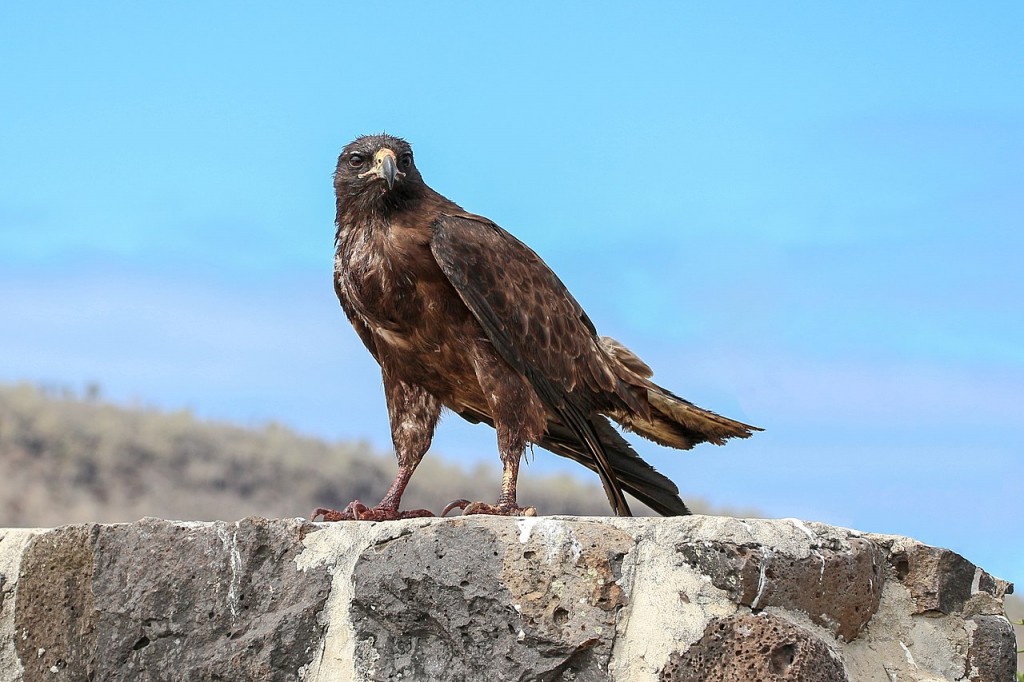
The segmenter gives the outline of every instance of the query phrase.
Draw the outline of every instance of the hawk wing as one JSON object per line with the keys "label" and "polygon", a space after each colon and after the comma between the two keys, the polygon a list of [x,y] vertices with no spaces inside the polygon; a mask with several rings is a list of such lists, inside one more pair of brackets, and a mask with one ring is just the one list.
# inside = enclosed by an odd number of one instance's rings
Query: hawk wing
{"label": "hawk wing", "polygon": [[442,270],[480,323],[505,361],[525,375],[532,371],[567,393],[581,393],[596,396],[617,390],[616,377],[609,371],[599,348],[595,327],[580,305],[550,268],[530,248],[489,220],[472,214],[443,215],[436,223],[431,249]]}
{"label": "hawk wing", "polygon": [[357,315],[348,302],[348,298],[345,294],[339,273],[336,271],[334,277],[335,292],[348,319],[366,348],[377,362],[380,363],[380,359],[373,334],[361,317]]}
{"label": "hawk wing", "polygon": [[534,251],[492,222],[471,214],[443,215],[436,221],[430,249],[442,270],[502,358],[531,384],[538,396],[591,453],[609,500],[618,513],[628,515],[628,506],[590,416],[625,391],[620,381],[608,368],[599,346],[594,325],[566,287]]}

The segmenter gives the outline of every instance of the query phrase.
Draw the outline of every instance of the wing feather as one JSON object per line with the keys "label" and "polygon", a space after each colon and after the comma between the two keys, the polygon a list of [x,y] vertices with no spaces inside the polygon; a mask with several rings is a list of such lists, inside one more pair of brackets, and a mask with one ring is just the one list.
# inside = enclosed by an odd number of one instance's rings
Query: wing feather
{"label": "wing feather", "polygon": [[367,349],[378,363],[380,363],[380,359],[374,336],[362,317],[357,314],[349,303],[349,299],[344,290],[339,273],[335,272],[335,291],[343,309],[348,319]]}
{"label": "wing feather", "polygon": [[431,247],[435,258],[463,300],[485,328],[502,357],[521,373],[529,367],[565,391],[572,391],[578,386],[588,387],[591,399],[617,388],[602,351],[592,322],[562,282],[535,252],[491,221],[471,214],[444,215],[437,221]]}
{"label": "wing feather", "polygon": [[593,324],[562,282],[531,249],[492,222],[477,215],[442,215],[436,223],[431,243],[432,252],[442,270],[479,323],[500,356],[529,382],[542,400],[589,450],[611,504],[618,514],[629,515],[628,505],[589,416],[601,406],[605,385],[612,380],[606,369]]}

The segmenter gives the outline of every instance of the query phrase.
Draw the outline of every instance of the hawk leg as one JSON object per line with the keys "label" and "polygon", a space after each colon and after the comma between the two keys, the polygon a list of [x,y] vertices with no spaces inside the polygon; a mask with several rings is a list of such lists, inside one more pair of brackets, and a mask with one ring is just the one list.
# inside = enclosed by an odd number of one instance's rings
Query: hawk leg
{"label": "hawk leg", "polygon": [[517,502],[517,483],[521,458],[528,442],[535,442],[545,430],[547,421],[544,409],[529,384],[506,363],[495,355],[491,344],[483,343],[475,347],[474,364],[478,380],[493,418],[503,470],[501,490],[496,504],[458,500],[449,503],[442,512],[442,517],[455,508],[463,509],[463,515],[480,514],[511,516],[537,516],[535,507],[520,507]]}
{"label": "hawk leg", "polygon": [[444,517],[455,508],[463,509],[463,515],[482,514],[508,516],[537,516],[536,507],[519,507],[516,500],[516,493],[520,456],[512,458],[502,457],[504,466],[502,485],[502,489],[496,504],[492,505],[484,502],[473,502],[463,499],[452,501],[445,507],[440,516]]}
{"label": "hawk leg", "polygon": [[364,520],[379,521],[421,517],[431,517],[435,515],[426,509],[403,511],[398,510],[400,499],[411,477],[415,467],[400,466],[398,474],[394,480],[385,496],[377,506],[370,508],[358,500],[353,501],[342,510],[338,510],[327,508],[317,508],[310,517],[313,521],[318,516],[322,516],[324,521],[329,522],[347,520]]}
{"label": "hawk leg", "polygon": [[421,387],[394,378],[382,363],[382,374],[394,446],[399,463],[398,473],[380,503],[374,507],[368,507],[358,500],[353,501],[343,510],[319,508],[313,511],[312,520],[321,515],[325,521],[362,520],[380,521],[435,516],[430,511],[423,509],[399,511],[401,498],[415,470],[429,447],[440,413],[440,402]]}

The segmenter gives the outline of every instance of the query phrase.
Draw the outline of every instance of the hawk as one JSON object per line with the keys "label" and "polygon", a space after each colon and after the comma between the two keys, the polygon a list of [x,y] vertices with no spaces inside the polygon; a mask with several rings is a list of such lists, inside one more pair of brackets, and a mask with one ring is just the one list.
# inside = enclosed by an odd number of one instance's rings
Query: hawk
{"label": "hawk", "polygon": [[689,514],[673,483],[640,458],[608,420],[664,446],[686,450],[703,441],[721,445],[730,437],[746,438],[759,429],[701,408],[652,382],[652,369],[617,340],[597,335],[594,324],[557,276],[534,251],[487,218],[469,212],[427,186],[416,165],[409,143],[386,134],[358,137],[341,151],[335,172],[336,222],[335,290],[344,311],[365,346],[380,365],[399,472],[381,502],[372,508],[356,500],[343,510],[317,509],[313,514],[329,521],[348,519],[383,520],[433,515],[425,510],[399,510],[402,494],[431,442],[443,407],[474,423],[484,422],[495,429],[503,473],[500,493],[495,504],[457,500],[444,510],[461,507],[464,514],[535,515],[536,510],[517,503],[517,479],[521,458],[527,445],[535,444],[596,471],[616,515],[631,516],[624,491],[664,516]]}

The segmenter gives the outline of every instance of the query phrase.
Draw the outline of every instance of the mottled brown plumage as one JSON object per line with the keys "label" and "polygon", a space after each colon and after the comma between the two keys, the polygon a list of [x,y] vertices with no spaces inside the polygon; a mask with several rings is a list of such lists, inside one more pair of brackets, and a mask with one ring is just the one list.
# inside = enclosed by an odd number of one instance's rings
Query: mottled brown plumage
{"label": "mottled brown plumage", "polygon": [[399,473],[381,503],[371,509],[356,500],[345,511],[317,510],[325,519],[389,519],[430,514],[426,510],[398,511],[402,493],[430,443],[443,406],[474,422],[486,422],[495,428],[504,472],[501,492],[495,505],[458,501],[465,513],[530,514],[534,510],[517,506],[516,483],[521,454],[532,442],[597,471],[614,512],[629,515],[624,489],[664,516],[689,513],[674,484],[641,459],[608,421],[609,416],[624,427],[664,445],[685,449],[704,441],[721,444],[729,437],[748,437],[755,428],[692,405],[652,382],[650,368],[618,341],[597,335],[594,325],[560,280],[532,250],[488,219],[467,212],[426,185],[414,163],[410,146],[398,137],[379,135],[356,138],[340,155],[334,180],[337,212],[335,288],[344,311],[368,350],[380,364]]}

